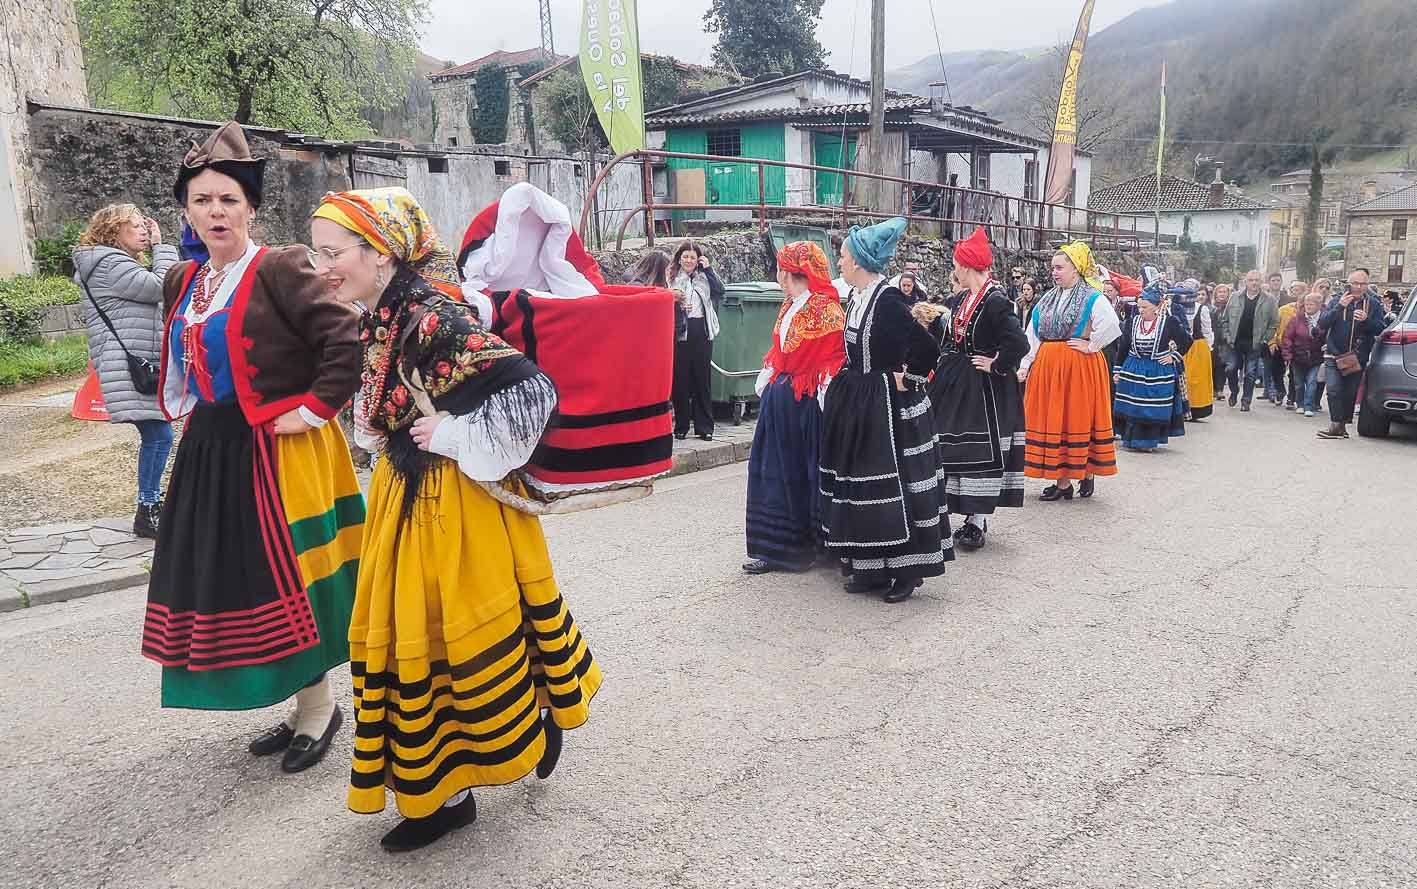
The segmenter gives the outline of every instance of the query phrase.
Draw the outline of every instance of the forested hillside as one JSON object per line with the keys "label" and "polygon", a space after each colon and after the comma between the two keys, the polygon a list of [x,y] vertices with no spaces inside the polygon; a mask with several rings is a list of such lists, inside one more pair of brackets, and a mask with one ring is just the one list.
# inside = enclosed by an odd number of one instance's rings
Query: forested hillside
{"label": "forested hillside", "polygon": [[[1170,133],[1167,154],[1176,173],[1192,175],[1191,159],[1199,153],[1227,162],[1227,177],[1250,183],[1307,165],[1307,145],[1317,141],[1328,160],[1350,159],[1383,150],[1372,146],[1417,144],[1417,2],[1406,0],[1179,0],[1166,6],[1142,10],[1091,37],[1082,71],[1082,112],[1101,112],[1092,125],[1113,131],[1095,151],[1109,179],[1145,171],[1155,139],[1160,63],[1167,60]],[[1045,50],[1024,53],[980,52],[945,54],[953,101],[981,107],[1023,131],[1038,135],[1056,94],[1062,63],[1055,51]],[[939,60],[933,56],[887,75],[893,88],[927,95],[929,82],[940,79]]]}

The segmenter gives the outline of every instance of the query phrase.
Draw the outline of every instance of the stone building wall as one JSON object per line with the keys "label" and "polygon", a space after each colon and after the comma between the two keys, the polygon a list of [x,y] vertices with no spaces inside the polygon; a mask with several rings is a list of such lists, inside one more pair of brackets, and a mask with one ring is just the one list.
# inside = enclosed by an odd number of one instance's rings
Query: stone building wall
{"label": "stone building wall", "polygon": [[475,100],[472,77],[435,80],[432,85],[432,95],[435,125],[434,140],[438,145],[445,147],[465,147],[476,144],[471,122],[475,109]]}
{"label": "stone building wall", "polygon": [[[1345,276],[1356,268],[1366,268],[1370,270],[1371,281],[1380,289],[1388,287],[1411,287],[1417,284],[1417,211],[1404,213],[1366,214],[1354,215],[1349,218],[1344,271]],[[1405,254],[1404,271],[1401,281],[1388,281],[1390,253],[1399,251]],[[1394,219],[1406,219],[1408,230],[1405,240],[1392,240]]]}
{"label": "stone building wall", "polygon": [[29,97],[84,105],[87,101],[86,74],[73,0],[28,0],[0,7],[0,39],[5,42],[6,71],[0,79],[0,159],[0,275],[29,271],[31,263],[30,246],[35,234],[35,198],[31,192],[34,175],[26,108]]}

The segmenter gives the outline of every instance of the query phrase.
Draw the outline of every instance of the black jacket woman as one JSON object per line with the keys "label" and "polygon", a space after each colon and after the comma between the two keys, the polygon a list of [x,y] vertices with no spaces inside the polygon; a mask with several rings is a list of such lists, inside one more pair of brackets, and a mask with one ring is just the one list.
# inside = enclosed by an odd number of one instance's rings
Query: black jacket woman
{"label": "black jacket woman", "polygon": [[702,440],[712,440],[714,424],[711,395],[711,367],[713,343],[719,332],[718,308],[724,289],[707,258],[693,241],[685,241],[676,250],[672,262],[670,289],[675,292],[686,319],[685,331],[675,344],[673,399],[676,439],[687,439],[691,423],[695,434]]}

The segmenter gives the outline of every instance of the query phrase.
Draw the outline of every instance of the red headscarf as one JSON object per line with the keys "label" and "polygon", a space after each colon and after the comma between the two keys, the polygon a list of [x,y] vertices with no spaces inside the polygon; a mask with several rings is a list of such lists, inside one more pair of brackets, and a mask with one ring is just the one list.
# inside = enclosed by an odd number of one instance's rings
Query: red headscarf
{"label": "red headscarf", "polygon": [[976,228],[973,234],[967,239],[956,244],[954,252],[954,261],[956,265],[980,271],[989,270],[993,264],[993,253],[983,228]]}
{"label": "red headscarf", "polygon": [[815,395],[820,387],[841,370],[846,360],[844,334],[846,319],[837,290],[831,282],[830,267],[825,253],[815,243],[795,242],[783,248],[777,259],[779,269],[784,272],[800,274],[807,278],[810,295],[806,302],[792,318],[785,339],[782,334],[782,323],[792,302],[792,298],[785,298],[774,327],[772,344],[764,358],[764,365],[771,369],[770,384],[783,374],[790,375],[796,399]]}

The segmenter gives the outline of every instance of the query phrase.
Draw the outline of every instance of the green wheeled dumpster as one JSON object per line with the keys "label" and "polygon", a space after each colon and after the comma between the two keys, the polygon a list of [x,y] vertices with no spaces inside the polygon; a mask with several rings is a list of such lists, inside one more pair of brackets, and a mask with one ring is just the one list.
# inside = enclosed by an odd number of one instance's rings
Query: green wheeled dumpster
{"label": "green wheeled dumpster", "polygon": [[720,332],[713,345],[712,383],[711,396],[715,406],[723,405],[736,425],[740,424],[757,401],[755,385],[764,357],[771,343],[773,330],[783,299],[783,293],[775,282],[746,282],[726,285],[724,297],[719,309]]}

